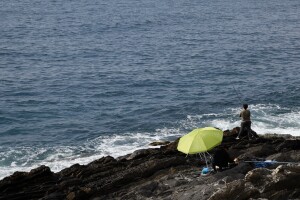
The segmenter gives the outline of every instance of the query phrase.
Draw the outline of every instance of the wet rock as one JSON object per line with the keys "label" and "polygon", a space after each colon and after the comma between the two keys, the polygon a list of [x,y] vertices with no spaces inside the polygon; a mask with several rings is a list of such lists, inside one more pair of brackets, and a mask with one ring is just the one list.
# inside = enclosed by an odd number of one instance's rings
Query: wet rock
{"label": "wet rock", "polygon": [[[52,173],[48,167],[44,166],[34,169],[29,172],[16,172],[0,181],[0,200],[35,199],[49,200],[54,199],[115,199],[177,199],[182,200],[215,199],[261,199],[265,198],[282,199],[294,199],[299,197],[300,193],[299,177],[300,171],[299,165],[294,164],[276,165],[268,169],[263,168],[253,169],[252,165],[242,161],[248,159],[273,159],[277,161],[292,162],[300,162],[299,140],[287,140],[279,137],[261,138],[255,141],[244,140],[236,141],[233,136],[225,136],[221,145],[229,147],[229,152],[233,157],[237,157],[241,160],[237,166],[218,173],[202,176],[201,171],[205,164],[197,155],[186,155],[177,151],[177,147],[179,139],[159,148],[139,150],[131,154],[118,158],[114,158],[110,156],[103,157],[85,165],[76,164],[57,173]],[[214,154],[214,148],[209,153]]]}
{"label": "wet rock", "polygon": [[224,131],[223,132],[223,136],[225,137],[233,135],[231,131],[230,130],[226,130]]}
{"label": "wet rock", "polygon": [[276,138],[280,138],[284,140],[287,139],[285,140],[290,139],[295,137],[289,134],[282,134],[270,133],[266,133],[268,134],[264,134],[265,139],[266,138],[271,138],[272,139]]}
{"label": "wet rock", "polygon": [[262,157],[262,158],[266,157],[275,153],[277,153],[277,152],[273,146],[269,144],[262,144],[264,145],[260,145],[255,147],[251,147],[247,149],[247,153],[252,155],[256,157]]}
{"label": "wet rock", "polygon": [[169,143],[168,145],[162,146],[161,146],[160,150],[161,149],[168,152],[178,152],[177,149],[178,143],[180,138],[179,138],[173,142]]}
{"label": "wet rock", "polygon": [[266,160],[273,160],[283,162],[300,162],[300,155],[297,151],[293,150],[294,151],[290,151],[281,153],[274,154],[267,157]]}
{"label": "wet rock", "polygon": [[60,172],[59,171],[59,176],[64,177],[81,177],[79,176],[80,174],[80,173],[86,169],[86,166],[81,165],[77,164],[75,164],[70,167],[65,169]]}
{"label": "wet rock", "polygon": [[40,199],[43,200],[52,200],[65,199],[66,197],[66,195],[62,192],[52,192],[54,193],[47,194],[42,198]]}
{"label": "wet rock", "polygon": [[62,181],[59,185],[62,189],[63,189],[73,186],[77,186],[81,184],[82,182],[82,180],[77,178],[73,178],[71,179]]}
{"label": "wet rock", "polygon": [[285,166],[281,165],[276,168],[277,169],[271,170],[263,168],[259,169],[255,169],[247,173],[245,177],[245,181],[249,182],[254,187],[259,189],[261,197],[270,196],[274,196],[274,199],[279,199],[283,197],[282,195],[284,195],[286,199],[289,196],[286,194],[292,194],[295,190],[300,188],[300,166]]}
{"label": "wet rock", "polygon": [[245,177],[245,181],[250,182],[251,182],[253,186],[254,186],[260,190],[263,191],[265,188],[265,183],[273,181],[272,180],[272,171],[268,169],[264,168],[257,168],[259,169],[255,169],[247,173]]}
{"label": "wet rock", "polygon": [[147,197],[149,198],[155,196],[153,195],[161,194],[161,193],[170,189],[168,186],[158,183],[160,182],[155,181],[142,185],[137,191],[139,192],[137,192],[140,196]]}
{"label": "wet rock", "polygon": [[131,160],[140,158],[145,157],[149,155],[150,155],[151,151],[151,149],[140,149],[142,150],[137,150],[132,153],[128,158],[127,156],[127,160]]}
{"label": "wet rock", "polygon": [[228,184],[223,188],[214,193],[213,194],[209,199],[210,200],[229,199],[248,199],[251,197],[257,196],[259,193],[259,191],[253,187],[249,187],[244,180],[237,180]]}
{"label": "wet rock", "polygon": [[88,199],[88,196],[84,191],[80,190],[76,190],[78,191],[70,192],[66,197],[66,199],[69,200],[77,200]]}
{"label": "wet rock", "polygon": [[240,127],[236,127],[232,129],[231,132],[232,135],[236,135],[237,136],[240,130]]}
{"label": "wet rock", "polygon": [[17,172],[10,176],[3,179],[0,183],[0,199],[29,199],[40,198],[46,195],[48,189],[52,187],[53,183],[55,183],[57,179],[53,172],[51,172],[50,168],[45,166],[40,166],[40,167],[33,169],[29,172]]}
{"label": "wet rock", "polygon": [[295,150],[299,150],[300,148],[300,140],[284,140],[281,144],[276,147],[276,150],[278,151]]}
{"label": "wet rock", "polygon": [[161,146],[166,145],[170,143],[169,141],[156,141],[149,144],[151,146]]}

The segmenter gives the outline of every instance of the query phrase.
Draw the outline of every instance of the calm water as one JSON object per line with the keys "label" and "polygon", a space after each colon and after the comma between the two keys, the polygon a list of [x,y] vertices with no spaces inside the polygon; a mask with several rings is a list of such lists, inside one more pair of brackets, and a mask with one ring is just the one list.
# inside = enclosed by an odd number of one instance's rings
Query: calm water
{"label": "calm water", "polygon": [[138,149],[147,147],[148,143],[157,140],[172,140],[185,134],[197,127],[212,126],[229,129],[239,125],[238,113],[242,102],[249,102],[253,120],[253,129],[260,134],[269,133],[286,133],[300,136],[300,130],[300,4],[298,0],[279,1],[241,0],[215,1],[189,0],[166,1],[152,0],[115,0],[107,1],[85,0],[71,1],[55,0],[49,1],[33,0],[1,0],[0,5],[0,160],[0,178],[12,174],[15,170],[27,171],[42,164],[50,166],[53,171],[58,171],[75,163],[85,164],[104,155],[120,156]]}

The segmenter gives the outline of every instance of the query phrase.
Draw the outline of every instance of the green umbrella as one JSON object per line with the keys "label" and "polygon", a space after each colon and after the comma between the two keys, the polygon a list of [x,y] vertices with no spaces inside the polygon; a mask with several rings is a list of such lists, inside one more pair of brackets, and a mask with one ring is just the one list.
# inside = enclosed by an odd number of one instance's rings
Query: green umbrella
{"label": "green umbrella", "polygon": [[204,128],[199,128],[195,129],[186,135],[180,138],[177,148],[178,150],[186,154],[194,154],[208,151],[220,144],[221,144],[223,137],[223,131],[219,129],[217,129],[213,127],[206,127]]}

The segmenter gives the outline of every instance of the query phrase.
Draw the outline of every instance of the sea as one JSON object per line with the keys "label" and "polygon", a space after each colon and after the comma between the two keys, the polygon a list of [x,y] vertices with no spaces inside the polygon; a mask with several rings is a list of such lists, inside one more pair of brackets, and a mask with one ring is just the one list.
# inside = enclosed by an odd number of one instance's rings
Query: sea
{"label": "sea", "polygon": [[211,126],[226,130],[240,125],[239,113],[243,103],[248,103],[252,116],[252,129],[261,135],[269,133],[286,134],[300,137],[300,0],[205,0],[46,0],[0,0],[0,179],[10,175],[17,171],[28,171],[42,165],[49,166],[53,172],[57,172],[76,163],[83,165],[101,157],[110,155],[116,158],[144,148],[153,148],[148,144],[155,141],[172,141],[199,127]]}

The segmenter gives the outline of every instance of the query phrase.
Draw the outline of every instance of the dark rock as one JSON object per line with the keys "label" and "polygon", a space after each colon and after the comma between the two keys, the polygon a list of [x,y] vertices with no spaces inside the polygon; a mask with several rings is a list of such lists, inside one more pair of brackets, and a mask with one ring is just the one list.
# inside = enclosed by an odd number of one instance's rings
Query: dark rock
{"label": "dark rock", "polygon": [[111,156],[105,156],[107,157],[103,157],[90,163],[89,165],[99,165],[115,163],[117,160]]}
{"label": "dark rock", "polygon": [[73,178],[71,179],[65,180],[60,183],[59,186],[63,189],[73,186],[77,186],[81,184],[82,182],[83,181],[77,178]]}
{"label": "dark rock", "polygon": [[290,193],[289,198],[292,199],[297,199],[298,198],[299,200],[300,194],[300,188],[298,188],[296,189]]}
{"label": "dark rock", "polygon": [[280,199],[284,193],[286,195],[292,193],[290,192],[300,188],[300,184],[299,180],[300,176],[300,166],[288,166],[282,165],[275,168],[277,169],[271,170],[265,169],[263,168],[259,169],[255,169],[251,171],[245,176],[245,180],[247,181],[256,188],[258,188],[260,192],[260,196],[264,197],[266,196],[270,196],[274,195],[274,199]]}
{"label": "dark rock", "polygon": [[41,198],[46,195],[47,190],[57,181],[57,179],[53,172],[51,172],[49,167],[43,166],[33,169],[27,173],[19,172],[15,173],[11,176],[4,178],[0,183],[0,199],[30,199]]}
{"label": "dark rock", "polygon": [[177,152],[177,148],[178,144],[180,138],[178,138],[178,139],[173,142],[172,142],[167,145],[161,147],[162,150],[168,151],[172,151]]}
{"label": "dark rock", "polygon": [[248,187],[246,184],[247,183],[243,180],[236,180],[226,185],[225,188],[223,188],[214,193],[209,199],[210,200],[229,199],[248,199],[252,197],[256,196],[260,193],[259,192],[257,189]]}
{"label": "dark rock", "polygon": [[65,177],[79,177],[80,173],[86,169],[88,167],[77,164],[74,164],[76,165],[73,165],[70,167],[63,170],[58,173],[60,175],[58,176]]}
{"label": "dark rock", "polygon": [[289,134],[282,134],[270,133],[266,133],[268,134],[264,134],[264,138],[269,138],[273,139],[276,138],[280,138],[284,140],[286,140],[294,138],[295,137]]}
{"label": "dark rock", "polygon": [[273,154],[277,153],[277,152],[274,147],[275,146],[273,146],[269,144],[261,144],[263,145],[253,146],[255,147],[250,147],[246,149],[245,150],[244,158],[246,156],[250,157],[254,157],[263,158]]}
{"label": "dark rock", "polygon": [[150,155],[151,151],[151,149],[140,149],[142,150],[137,150],[132,153],[128,158],[127,156],[127,160],[131,160],[140,158],[145,157],[149,155]]}
{"label": "dark rock", "polygon": [[245,179],[247,182],[251,182],[252,184],[253,185],[260,190],[264,190],[265,188],[265,184],[272,181],[272,171],[268,169],[264,168],[259,168],[251,171],[246,174]]}
{"label": "dark rock", "polygon": [[82,190],[78,190],[74,192],[70,192],[66,197],[67,200],[77,200],[88,199],[88,195],[83,191]]}
{"label": "dark rock", "polygon": [[148,177],[155,173],[155,172],[172,166],[176,166],[185,163],[184,159],[179,157],[172,157],[174,158],[169,158],[154,160],[145,161],[139,165],[120,172],[109,177],[98,180],[87,184],[87,187],[93,186],[97,188],[97,193],[99,194],[100,193],[104,194],[113,191],[117,190],[120,186],[125,185],[129,183],[143,178]]}
{"label": "dark rock", "polygon": [[234,176],[239,175],[240,179],[241,177],[245,177],[243,176],[249,172],[249,171],[253,169],[253,167],[248,163],[241,163],[236,166],[230,169],[225,170],[220,173],[215,174],[215,176],[219,179],[225,176]]}
{"label": "dark rock", "polygon": [[231,135],[235,135],[234,136],[236,135],[237,136],[240,130],[240,127],[236,127],[231,130]]}
{"label": "dark rock", "polygon": [[280,151],[287,150],[299,150],[300,148],[300,140],[286,140],[284,141],[279,145],[276,147],[276,149],[278,152]]}
{"label": "dark rock", "polygon": [[170,143],[169,141],[156,141],[149,144],[151,146],[159,146],[166,145]]}
{"label": "dark rock", "polygon": [[47,194],[42,198],[39,200],[52,200],[65,199],[66,197],[66,195],[62,192],[52,192],[54,193]]}
{"label": "dark rock", "polygon": [[293,150],[294,151],[290,151],[281,153],[274,154],[267,157],[266,160],[273,160],[281,162],[300,162],[300,155],[297,151]]}
{"label": "dark rock", "polygon": [[231,134],[233,133],[229,130],[225,130],[224,132],[223,130],[223,136],[225,137],[233,135]]}
{"label": "dark rock", "polygon": [[155,181],[148,183],[139,188],[139,192],[142,196],[149,197],[153,196],[154,191],[158,188],[159,183]]}
{"label": "dark rock", "polygon": [[276,200],[286,200],[284,199],[288,200],[290,198],[288,198],[290,191],[289,191],[286,189],[284,190],[275,191],[275,192],[270,194],[269,199]]}
{"label": "dark rock", "polygon": [[[103,199],[174,199],[187,200],[210,199],[257,199],[261,198],[284,199],[297,199],[300,194],[300,166],[296,164],[273,165],[270,169],[263,168],[253,169],[252,165],[242,161],[255,159],[259,160],[270,159],[283,162],[299,162],[300,158],[299,145],[299,140],[289,140],[279,137],[261,137],[256,141],[242,140],[236,141],[234,136],[225,136],[221,145],[229,147],[229,153],[233,158],[238,157],[241,163],[234,167],[215,174],[200,175],[205,164],[197,155],[186,155],[177,151],[177,147],[179,139],[159,148],[138,150],[131,154],[116,159],[110,156],[103,157],[86,165],[76,164],[57,173],[52,173],[48,167],[44,166],[34,169],[29,172],[16,172],[0,181],[0,200],[35,199],[49,200],[54,199],[93,199],[98,200]],[[209,153],[213,154],[216,149],[212,149]]]}

